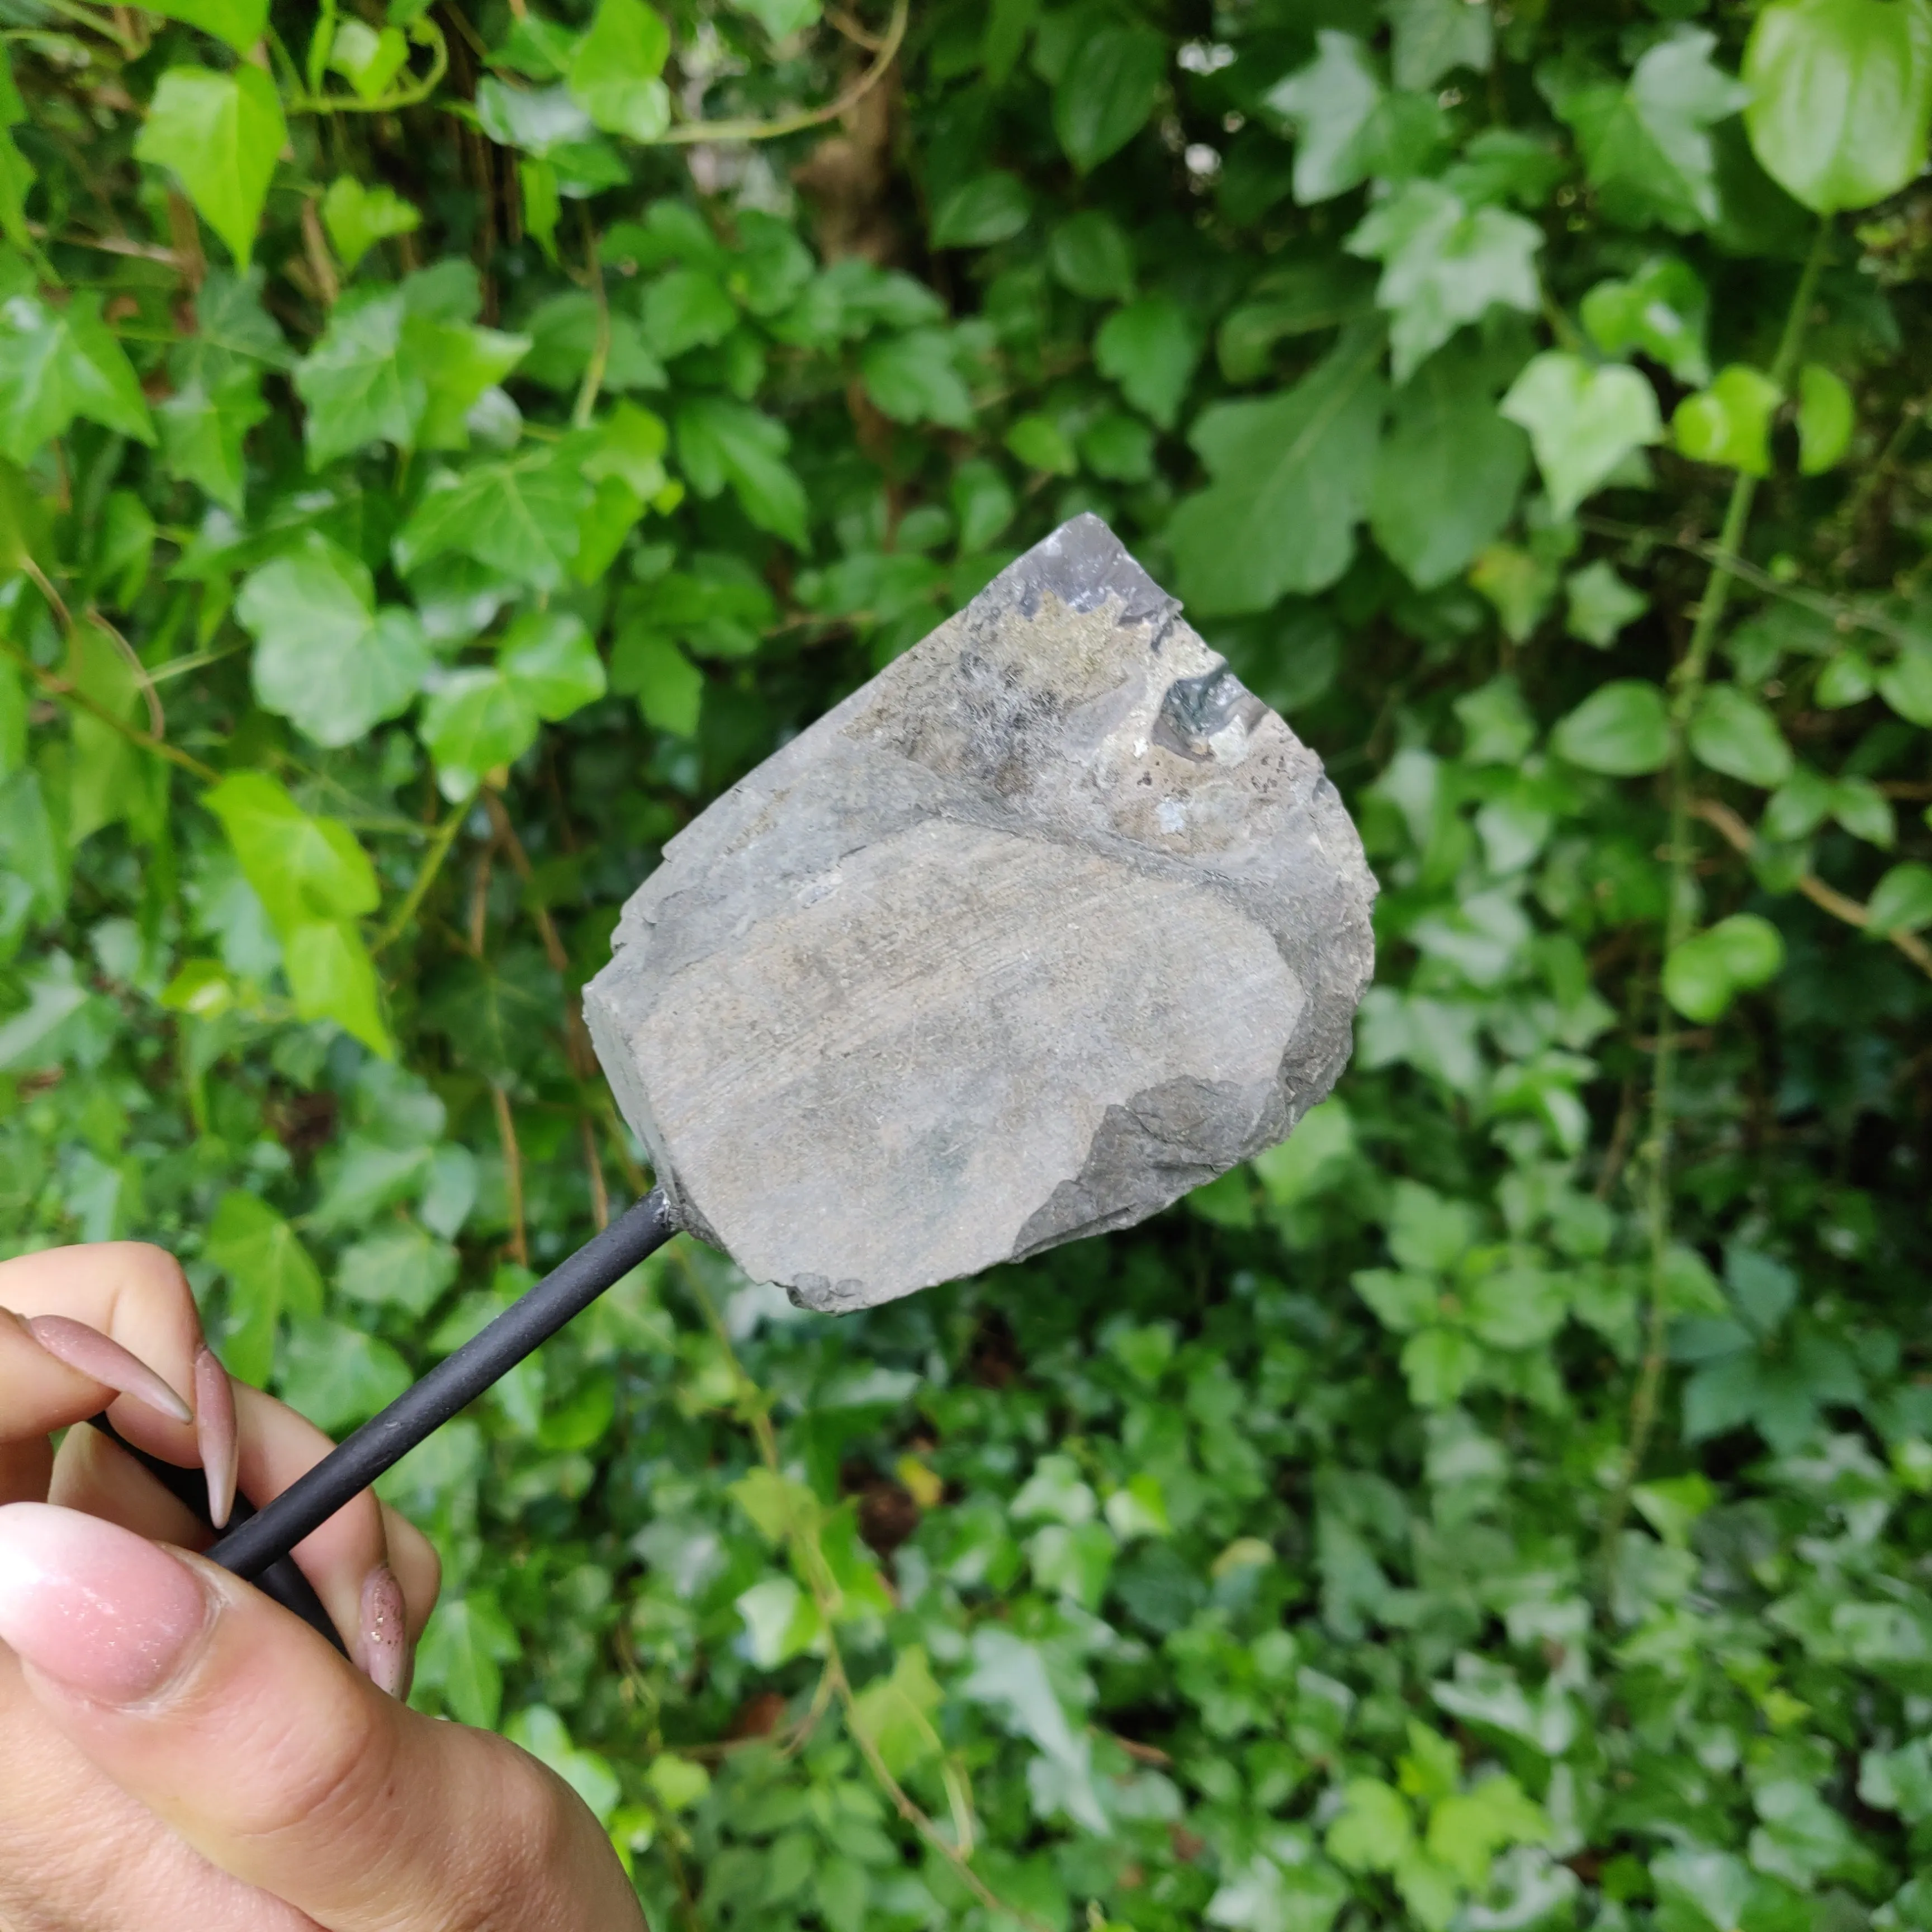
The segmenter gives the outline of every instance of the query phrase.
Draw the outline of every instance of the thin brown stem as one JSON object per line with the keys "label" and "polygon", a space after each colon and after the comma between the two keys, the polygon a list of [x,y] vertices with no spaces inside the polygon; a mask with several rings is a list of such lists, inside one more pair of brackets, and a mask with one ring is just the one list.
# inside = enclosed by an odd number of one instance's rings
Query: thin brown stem
{"label": "thin brown stem", "polygon": [[610,1219],[609,1198],[592,1122],[589,1112],[582,1112],[578,1116],[580,1142],[592,1198],[592,1216],[597,1231],[602,1232],[608,1225]]}
{"label": "thin brown stem", "polygon": [[909,16],[909,0],[895,0],[893,13],[873,61],[848,88],[828,105],[766,121],[745,119],[695,122],[672,128],[649,145],[676,146],[703,142],[748,142],[778,138],[833,121],[848,112],[878,85],[891,68],[904,37]]}
{"label": "thin brown stem", "polygon": [[609,1144],[625,1178],[626,1186],[634,1196],[641,1196],[646,1190],[646,1175],[631,1152],[622,1120],[607,1094],[604,1098],[603,1118]]}
{"label": "thin brown stem", "polygon": [[1627,1159],[1638,1114],[1639,1087],[1634,1077],[1625,1080],[1621,1094],[1618,1109],[1603,1167],[1592,1192],[1596,1200],[1606,1202],[1613,1191]]}
{"label": "thin brown stem", "polygon": [[865,50],[876,52],[883,44],[883,38],[867,28],[851,14],[837,4],[826,7],[824,17],[841,35]]}
{"label": "thin brown stem", "polygon": [[1578,526],[1592,532],[1624,541],[1633,541],[1694,556],[1708,565],[1722,567],[1732,578],[1766,596],[1807,610],[1840,629],[1867,632],[1902,645],[1914,643],[1919,634],[1880,610],[1780,580],[1738,554],[1725,551],[1720,542],[1666,536],[1645,526],[1590,514],[1577,518]]}
{"label": "thin brown stem", "polygon": [[166,737],[166,722],[160,699],[148,670],[126,637],[96,609],[89,608],[85,620],[106,636],[128,666],[142,692],[148,714],[150,734],[157,742]]}
{"label": "thin brown stem", "polygon": [[[484,793],[484,801],[496,842],[502,848],[520,882],[527,888],[533,880],[534,870],[526,850],[518,836],[500,796],[493,791]],[[562,974],[568,970],[568,954],[548,908],[532,899],[530,908],[548,963],[554,970]]]}
{"label": "thin brown stem", "polygon": [[190,754],[128,723],[67,680],[35,664],[26,653],[9,640],[0,638],[0,653],[22,668],[50,697],[98,721],[139,748],[186,771],[206,784],[219,784],[222,774]]}
{"label": "thin brown stem", "polygon": [[523,1164],[510,1100],[506,1088],[493,1082],[490,1088],[500,1143],[504,1162],[506,1204],[510,1221],[509,1256],[518,1264],[527,1268],[530,1260],[525,1221]]}
{"label": "thin brown stem", "polygon": [[62,244],[120,256],[156,262],[179,271],[184,266],[175,249],[123,236],[112,235],[94,236],[64,231],[53,237],[45,224],[32,221],[26,224],[28,233],[37,240],[58,239]]}
{"label": "thin brown stem", "polygon": [[314,196],[304,195],[302,201],[301,224],[307,261],[325,305],[332,309],[340,297],[340,279],[323,231]]}
{"label": "thin brown stem", "polygon": [[438,826],[431,844],[405,898],[374,941],[371,952],[379,955],[400,937],[414,917],[444,863],[470,808],[471,800],[466,797],[454,806]]}
{"label": "thin brown stem", "polygon": [[[1869,908],[1838,890],[1808,872],[1797,880],[1797,889],[1810,901],[1833,916],[1855,928],[1864,930],[1870,926]],[[1756,842],[1750,830],[1736,812],[1718,800],[1700,800],[1692,807],[1693,815],[1714,827],[1739,854],[1748,856]],[[1932,950],[1914,933],[1891,932],[1881,934],[1923,972],[1932,977]]]}
{"label": "thin brown stem", "polygon": [[63,598],[51,580],[35,560],[29,556],[21,558],[21,568],[38,590],[55,615],[63,637],[71,633],[73,620]]}
{"label": "thin brown stem", "polygon": [[478,852],[472,880],[465,938],[469,951],[479,962],[483,958],[488,920],[488,896],[493,868],[493,859],[496,842],[494,838],[484,844]]}
{"label": "thin brown stem", "polygon": [[610,308],[599,256],[598,240],[586,201],[578,204],[585,252],[587,282],[596,304],[596,326],[593,345],[572,412],[572,426],[580,430],[590,425],[608,367],[611,341]]}
{"label": "thin brown stem", "polygon": [[[529,893],[535,878],[532,864],[499,795],[485,793],[486,808],[489,811],[496,842],[501,846],[526,890],[526,901],[539,934],[548,964],[568,984],[570,976],[569,956],[548,908]],[[596,1076],[596,1056],[582,1016],[580,998],[573,992],[566,1000],[564,1024],[566,1056],[574,1074],[581,1081]]]}

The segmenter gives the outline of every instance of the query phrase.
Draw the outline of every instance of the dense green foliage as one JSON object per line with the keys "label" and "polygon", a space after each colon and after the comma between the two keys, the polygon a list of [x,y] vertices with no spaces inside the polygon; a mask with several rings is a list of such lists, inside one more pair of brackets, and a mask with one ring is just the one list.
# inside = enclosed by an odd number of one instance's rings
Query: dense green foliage
{"label": "dense green foliage", "polygon": [[419,1702],[513,1734],[566,1771],[611,1825],[658,1927],[1455,1927],[1768,1932],[1932,1927],[1932,1389],[1928,1233],[1932,469],[1918,431],[1932,334],[1929,1],[1226,0],[921,0],[908,22],[796,0],[362,3],[6,0],[0,146],[0,1244],[141,1235],[184,1256],[229,1360],[338,1430],[368,1414],[644,1183],[574,1017],[621,901],[701,804],[1076,509],[1099,509],[1330,764],[1380,874],[1380,963],[1344,1085],[1285,1148],[1141,1231],[844,1322],[805,1316],[680,1243],[411,1460],[388,1486],[439,1538],[449,1587],[418,1670]]}

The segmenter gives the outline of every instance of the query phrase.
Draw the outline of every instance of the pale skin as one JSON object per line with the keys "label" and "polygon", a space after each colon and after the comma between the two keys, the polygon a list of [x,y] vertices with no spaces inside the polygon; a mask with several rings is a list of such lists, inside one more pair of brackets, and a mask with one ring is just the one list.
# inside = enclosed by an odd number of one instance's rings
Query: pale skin
{"label": "pale skin", "polygon": [[606,1838],[574,1792],[536,1761],[497,1737],[420,1715],[399,1700],[439,1585],[436,1555],[420,1533],[365,1492],[293,1552],[350,1648],[352,1664],[278,1605],[192,1553],[212,1539],[184,1508],[98,1430],[72,1426],[105,1408],[128,1440],[172,1464],[206,1469],[218,1519],[231,1481],[259,1505],[322,1456],[329,1439],[290,1408],[226,1377],[205,1345],[191,1293],[171,1256],[139,1244],[101,1244],[0,1262],[0,1932],[639,1932],[642,1913]]}

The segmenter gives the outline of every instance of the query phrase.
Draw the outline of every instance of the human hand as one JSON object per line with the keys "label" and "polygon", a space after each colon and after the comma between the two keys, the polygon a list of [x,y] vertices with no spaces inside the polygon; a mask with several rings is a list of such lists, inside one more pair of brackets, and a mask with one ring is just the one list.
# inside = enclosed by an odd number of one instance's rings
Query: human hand
{"label": "human hand", "polygon": [[205,1468],[218,1520],[236,1487],[259,1505],[322,1457],[330,1440],[286,1406],[230,1379],[204,1343],[190,1292],[172,1256],[139,1244],[106,1244],[50,1251],[0,1263],[0,1932],[580,1932],[641,1928],[641,1912],[608,1840],[574,1792],[538,1762],[496,1736],[422,1717],[399,1700],[438,1586],[437,1558],[422,1534],[365,1491],[292,1552],[357,1660],[352,1666],[288,1611],[190,1550],[207,1546],[208,1534],[146,1471],[97,1430],[70,1426],[105,1408],[128,1442],[171,1464]]}

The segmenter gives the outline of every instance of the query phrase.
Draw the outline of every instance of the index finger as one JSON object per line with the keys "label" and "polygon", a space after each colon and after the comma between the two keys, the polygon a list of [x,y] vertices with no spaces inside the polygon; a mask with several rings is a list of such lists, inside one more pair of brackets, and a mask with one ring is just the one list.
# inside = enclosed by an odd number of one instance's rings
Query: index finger
{"label": "index finger", "polygon": [[[24,1317],[56,1316],[77,1321],[110,1336],[158,1375],[172,1390],[193,1399],[196,1360],[203,1346],[202,1329],[191,1292],[177,1260],[164,1250],[145,1243],[110,1242],[52,1249],[0,1262],[0,1307]],[[10,1352],[0,1358],[0,1374],[8,1374],[8,1432],[11,1435],[28,1404],[57,1414],[38,1432],[81,1420],[107,1393],[104,1385],[60,1364],[21,1334],[2,1338]],[[180,1466],[194,1466],[200,1460],[193,1424],[172,1421],[140,1402],[119,1396],[107,1405],[116,1429],[140,1447]],[[12,1397],[16,1387],[40,1390],[16,1412]],[[32,1370],[18,1350],[34,1346],[43,1364]]]}

